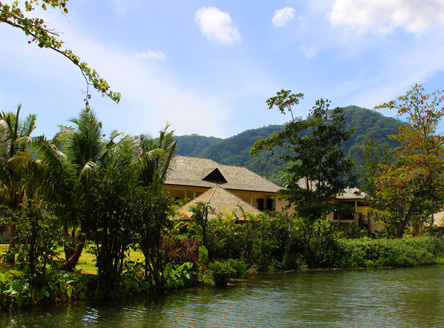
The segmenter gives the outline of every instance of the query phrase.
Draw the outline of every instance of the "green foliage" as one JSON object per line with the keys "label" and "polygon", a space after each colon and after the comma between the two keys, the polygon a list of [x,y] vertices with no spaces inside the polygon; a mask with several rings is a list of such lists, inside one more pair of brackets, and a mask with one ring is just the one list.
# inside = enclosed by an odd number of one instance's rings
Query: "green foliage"
{"label": "green foliage", "polygon": [[335,267],[335,263],[337,259],[342,257],[343,253],[338,241],[342,234],[342,229],[338,223],[330,222],[324,219],[319,219],[314,222],[305,218],[293,218],[289,220],[293,225],[288,237],[287,247],[285,251],[285,255],[284,268],[289,269],[298,269],[306,267],[311,268],[324,268]]}
{"label": "green foliage", "polygon": [[341,145],[341,148],[344,153],[349,158],[358,160],[363,158],[361,145],[364,143],[366,138],[370,138],[375,145],[386,145],[388,149],[392,149],[400,145],[396,140],[389,138],[390,135],[397,135],[399,127],[405,125],[406,123],[390,117],[386,117],[376,111],[362,108],[355,106],[348,106],[343,108],[343,112],[345,117],[345,129],[353,129],[353,133],[348,140]]}
{"label": "green foliage", "polygon": [[209,267],[211,271],[214,283],[216,287],[226,287],[232,276],[235,272],[235,270],[230,266],[224,262],[212,262],[214,263],[210,263]]}
{"label": "green foliage", "polygon": [[[11,214],[14,214],[10,223],[11,233],[10,248],[14,247],[14,240],[16,233],[15,218],[21,204],[28,188],[28,182],[31,183],[32,179],[26,179],[23,171],[20,173],[13,169],[11,162],[16,156],[29,150],[29,142],[31,139],[31,134],[35,128],[36,115],[29,115],[22,123],[19,117],[22,105],[18,105],[16,114],[4,112],[0,113],[0,179],[1,183],[0,194],[0,202],[8,207]],[[9,258],[8,262],[14,265],[14,258]]]}
{"label": "green foliage", "polygon": [[208,214],[214,214],[214,209],[207,203],[200,202],[195,205],[189,207],[189,209],[193,214],[191,218],[196,224],[199,230],[200,235],[200,239],[202,243],[202,245],[206,247],[208,244],[207,228],[208,224]]}
{"label": "green foliage", "polygon": [[[283,195],[278,198],[288,201],[289,206],[294,206],[299,216],[309,218],[313,221],[336,209],[338,205],[329,202],[335,195],[341,192],[347,187],[354,186],[355,181],[351,175],[353,164],[350,159],[346,158],[338,146],[349,138],[353,131],[344,129],[345,117],[341,108],[329,109],[330,101],[321,99],[317,101],[306,121],[300,121],[293,119],[287,124],[283,130],[265,139],[257,140],[250,152],[254,156],[264,150],[273,151],[275,146],[285,146],[289,153],[281,157],[287,164],[282,169],[287,187],[279,192]],[[275,106],[283,113],[287,110],[291,112],[291,107],[297,104],[302,94],[295,95],[283,90],[267,101],[270,110]]]}
{"label": "green foliage", "polygon": [[167,228],[171,229],[171,223],[168,218],[171,213],[170,208],[173,202],[167,193],[156,193],[146,187],[137,187],[132,193],[132,205],[134,210],[131,225],[131,230],[136,233],[137,238],[135,240],[138,248],[143,252],[145,259],[145,263],[144,267],[146,276],[152,283],[152,288],[161,290],[165,287],[164,271],[167,257],[163,246],[163,233]]}
{"label": "green foliage", "polygon": [[[104,96],[106,95],[114,101],[118,103],[121,97],[119,93],[111,91],[107,82],[99,76],[95,69],[90,68],[87,63],[81,62],[80,57],[76,56],[72,51],[63,47],[63,41],[58,39],[58,33],[52,29],[47,27],[47,23],[42,19],[35,17],[28,17],[39,5],[38,0],[29,0],[24,3],[24,8],[20,8],[20,1],[14,1],[10,4],[0,2],[0,22],[23,31],[25,35],[30,37],[29,45],[34,42],[41,48],[49,48],[65,57],[79,68],[86,82],[87,88],[85,100],[86,106],[88,109],[90,96],[88,87],[92,86]],[[41,2],[41,7],[44,11],[50,6],[61,11],[65,15],[68,13],[67,4],[69,0],[50,0]]]}
{"label": "green foliage", "polygon": [[204,265],[208,264],[209,260],[209,253],[206,247],[204,246],[200,246],[199,249],[199,262],[203,264]]}
{"label": "green foliage", "polygon": [[222,261],[232,258],[244,261],[248,267],[253,267],[260,271],[279,270],[288,270],[310,268],[324,268],[333,266],[343,254],[342,249],[337,240],[342,236],[342,229],[337,223],[333,223],[323,220],[312,221],[285,214],[273,213],[272,216],[261,215],[247,221],[239,222],[219,218],[210,220],[208,231],[210,236],[208,248],[212,250],[213,258]]}
{"label": "green foliage", "polygon": [[209,264],[209,268],[211,272],[215,286],[220,287],[226,287],[230,280],[236,278],[241,278],[245,276],[247,267],[245,262],[239,259],[232,259],[230,258],[223,262],[214,262]]}
{"label": "green foliage", "polygon": [[193,264],[189,262],[186,262],[181,265],[175,265],[168,263],[165,268],[164,274],[166,278],[167,286],[169,288],[174,289],[187,287],[193,284],[195,279],[195,272],[191,269],[193,268]]}
{"label": "green foliage", "polygon": [[179,146],[177,148],[177,155],[181,155],[195,157],[203,157],[198,155],[200,152],[210,146],[217,144],[223,140],[223,139],[212,137],[208,137],[200,136],[196,134],[191,135],[181,136],[176,137],[177,142]]}
{"label": "green foliage", "polygon": [[124,297],[129,297],[146,292],[150,291],[151,283],[146,278],[144,269],[145,265],[144,261],[138,261],[124,261],[124,270],[121,276],[119,288],[116,288],[115,293],[120,295]]}
{"label": "green foliage", "polygon": [[340,239],[339,243],[345,254],[334,265],[338,267],[356,268],[375,267],[400,267],[426,265],[441,263],[444,255],[444,240],[434,237],[414,237],[416,238],[393,239]]}
{"label": "green foliage", "polygon": [[[22,194],[17,203],[22,206],[21,232],[17,247],[10,247],[18,254],[17,259],[23,270],[38,275],[40,284],[47,266],[54,267],[54,249],[60,238],[50,233],[59,232],[58,228],[50,227],[47,219],[42,216],[41,200],[46,199],[50,205],[48,209],[57,215],[65,233],[65,246],[66,263],[58,268],[71,271],[77,262],[87,237],[96,244],[90,249],[97,259],[99,293],[108,296],[114,296],[118,287],[126,284],[122,273],[129,274],[125,267],[125,261],[130,245],[137,244],[143,251],[146,258],[144,271],[151,285],[161,289],[166,256],[162,247],[163,232],[169,222],[168,217],[172,200],[161,191],[166,172],[175,147],[174,135],[165,128],[156,140],[146,136],[132,137],[113,132],[107,140],[102,132],[102,127],[93,110],[84,110],[73,121],[75,128],[64,128],[51,142],[40,136],[34,144],[34,152],[22,151],[8,162],[14,164],[9,170],[21,183]],[[21,129],[16,116],[4,114],[1,121],[1,132],[8,136],[2,146],[14,145],[19,149],[26,150],[26,144],[11,142],[7,121],[15,127],[14,137],[26,141],[33,126],[30,122]],[[14,209],[12,219],[16,220],[18,205]],[[6,154],[11,152],[9,148],[3,147]],[[69,228],[73,233],[68,236]]]}
{"label": "green foliage", "polygon": [[385,108],[393,108],[398,110],[398,115],[407,115],[410,125],[401,126],[398,134],[391,137],[401,144],[393,151],[394,163],[381,163],[373,176],[373,180],[376,190],[373,196],[376,201],[372,202],[373,215],[386,225],[389,235],[402,237],[409,226],[418,235],[430,215],[441,210],[444,205],[444,137],[437,135],[437,128],[444,114],[444,106],[440,105],[444,98],[444,94],[438,91],[426,95],[421,84],[416,84],[404,95],[391,102],[378,106]]}
{"label": "green foliage", "polygon": [[244,278],[247,272],[247,265],[243,260],[239,259],[230,259],[232,258],[225,260],[226,265],[231,267],[234,271],[232,278],[237,279],[239,279]]}
{"label": "green foliage", "polygon": [[36,279],[28,281],[34,285],[41,284],[45,277],[48,268],[55,268],[57,265],[57,257],[58,253],[57,249],[60,241],[60,231],[57,223],[55,219],[51,217],[46,217],[42,215],[41,208],[37,207],[34,201],[28,201],[24,207],[20,210],[20,215],[16,220],[17,236],[16,234],[14,246],[10,248],[8,256],[16,256],[16,264],[18,269]]}
{"label": "green foliage", "polygon": [[35,274],[12,275],[7,273],[3,274],[0,273],[0,308],[3,309],[17,307],[21,307],[34,305],[45,302],[58,303],[67,303],[76,300],[84,300],[87,294],[90,277],[83,275],[77,275],[65,272],[52,271],[46,275],[44,280],[38,285],[35,284],[36,279]]}
{"label": "green foliage", "polygon": [[346,237],[350,239],[362,238],[367,237],[368,233],[368,231],[366,227],[362,228],[352,223],[348,228],[346,233]]}
{"label": "green foliage", "polygon": [[280,232],[279,223],[270,216],[263,214],[251,219],[245,226],[245,236],[247,237],[246,242],[247,246],[251,251],[244,253],[245,258],[249,259],[260,271],[269,271],[273,258],[273,253],[279,248],[279,242],[278,233]]}

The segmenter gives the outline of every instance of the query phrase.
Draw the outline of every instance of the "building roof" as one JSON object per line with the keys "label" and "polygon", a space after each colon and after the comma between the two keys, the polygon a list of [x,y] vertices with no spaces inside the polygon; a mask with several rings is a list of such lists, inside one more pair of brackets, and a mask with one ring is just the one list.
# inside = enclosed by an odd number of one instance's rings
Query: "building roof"
{"label": "building roof", "polygon": [[215,210],[215,214],[209,214],[209,218],[213,218],[226,210],[229,212],[237,211],[238,216],[240,216],[240,212],[239,205],[245,211],[251,212],[256,215],[262,212],[256,208],[230,192],[221,187],[217,185],[200,195],[183,206],[178,210],[179,216],[185,216],[189,218],[191,217],[193,213],[187,209],[190,206],[195,205],[198,203],[207,203]]}
{"label": "building roof", "polygon": [[438,227],[444,227],[444,211],[440,211],[440,212],[433,214],[433,226]]}
{"label": "building roof", "polygon": [[359,188],[346,188],[343,193],[338,194],[336,197],[336,199],[350,200],[363,199],[368,195],[360,190]]}
{"label": "building roof", "polygon": [[244,167],[225,165],[220,164],[210,159],[182,156],[175,156],[170,163],[170,169],[167,175],[164,185],[173,185],[211,188],[216,185],[221,185],[224,189],[233,190],[239,190],[265,192],[275,193],[282,188]]}
{"label": "building roof", "polygon": [[[366,193],[361,191],[359,188],[354,188],[348,187],[341,193],[337,194],[335,198],[337,199],[346,200],[351,200],[362,199],[366,198],[367,194]],[[306,189],[307,183],[307,179],[308,178],[304,177],[298,181],[298,186],[301,188]],[[317,180],[309,180],[308,183],[311,190],[316,191],[318,182]]]}

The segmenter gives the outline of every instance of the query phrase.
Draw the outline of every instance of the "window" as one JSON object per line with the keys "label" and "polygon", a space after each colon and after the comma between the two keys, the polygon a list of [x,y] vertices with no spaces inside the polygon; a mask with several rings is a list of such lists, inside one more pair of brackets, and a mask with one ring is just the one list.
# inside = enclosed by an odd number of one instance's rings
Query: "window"
{"label": "window", "polygon": [[274,200],[269,198],[270,199],[265,200],[267,201],[266,204],[266,210],[271,211],[275,210],[274,209]]}
{"label": "window", "polygon": [[261,211],[265,210],[264,209],[264,200],[263,198],[259,198],[258,200],[257,198],[257,208]]}

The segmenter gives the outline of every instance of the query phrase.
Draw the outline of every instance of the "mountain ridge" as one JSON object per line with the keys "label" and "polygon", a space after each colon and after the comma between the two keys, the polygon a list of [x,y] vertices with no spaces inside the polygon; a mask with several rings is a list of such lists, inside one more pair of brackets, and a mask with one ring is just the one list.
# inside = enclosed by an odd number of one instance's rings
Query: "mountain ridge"
{"label": "mountain ridge", "polygon": [[[278,157],[286,151],[285,148],[276,148],[273,155],[269,152],[263,152],[255,158],[251,157],[249,151],[257,140],[266,138],[284,128],[284,125],[271,125],[254,129],[249,129],[231,137],[227,138],[206,137],[195,134],[176,137],[177,141],[177,149],[176,154],[185,156],[209,158],[219,163],[229,165],[244,166],[275,183],[282,185],[280,168],[286,164]],[[353,128],[354,132],[348,140],[340,146],[346,156],[353,159],[361,154],[360,147],[366,135],[371,138],[377,143],[387,143],[390,148],[396,147],[396,141],[387,137],[389,135],[397,134],[398,128],[406,123],[391,117],[387,117],[376,111],[356,106],[343,107],[345,118],[345,129]]]}

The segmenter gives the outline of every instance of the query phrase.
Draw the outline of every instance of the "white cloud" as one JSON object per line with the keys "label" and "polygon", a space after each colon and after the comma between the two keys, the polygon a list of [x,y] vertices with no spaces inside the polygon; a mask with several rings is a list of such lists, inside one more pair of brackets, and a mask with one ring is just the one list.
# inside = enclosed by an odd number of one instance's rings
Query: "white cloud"
{"label": "white cloud", "polygon": [[[178,135],[196,133],[210,136],[227,137],[225,125],[229,110],[222,99],[213,99],[169,71],[154,60],[135,59],[135,55],[117,46],[104,44],[96,39],[90,39],[82,29],[60,24],[60,29],[64,31],[64,41],[83,59],[111,84],[111,89],[122,94],[122,101],[117,105],[107,98],[102,98],[91,88],[92,97],[90,103],[103,123],[105,132],[115,129],[128,133],[136,134],[149,132],[154,135],[169,122]],[[66,120],[77,115],[83,104],[83,95],[80,90],[85,90],[85,83],[77,68],[64,57],[45,49],[41,49],[15,37],[18,32],[13,29],[0,30],[0,39],[8,39],[14,42],[0,43],[0,59],[11,53],[15,57],[7,60],[17,65],[17,73],[13,85],[10,80],[12,75],[4,74],[4,68],[0,68],[0,86],[21,85],[16,79],[22,79],[32,86],[34,93],[40,93],[42,97],[31,99],[24,90],[24,96],[13,100],[12,104],[1,110],[13,110],[17,103],[23,102],[26,108],[38,112],[38,127],[43,129],[44,134],[52,135],[57,129],[57,124],[69,124]],[[0,104],[6,107],[9,97],[7,88],[0,88]],[[66,89],[67,93],[62,93],[59,89]],[[39,101],[44,101],[44,105],[39,105]],[[201,123],[205,116],[205,124]],[[148,50],[144,55],[149,56]]]}
{"label": "white cloud", "polygon": [[294,19],[295,13],[295,9],[290,7],[285,7],[275,11],[272,20],[272,24],[276,27],[281,27],[285,26],[288,22]]}
{"label": "white cloud", "polygon": [[237,29],[233,24],[231,18],[229,14],[218,9],[214,7],[204,7],[196,11],[195,16],[195,21],[199,26],[202,32],[206,37],[208,39],[222,44],[226,44],[230,45],[237,41],[241,39],[241,36]]}
{"label": "white cloud", "polygon": [[419,33],[427,29],[435,22],[444,23],[444,0],[351,0],[336,0],[329,15],[333,26],[344,26],[352,29],[356,29],[362,32],[373,31],[384,34],[398,27],[402,27],[411,32]]}
{"label": "white cloud", "polygon": [[137,53],[135,56],[140,59],[148,58],[152,59],[156,59],[161,61],[165,60],[166,56],[162,51],[158,50],[148,50],[147,52],[141,53]]}
{"label": "white cloud", "polygon": [[130,11],[135,7],[133,6],[137,4],[138,0],[112,0],[112,2],[113,8],[115,12],[120,18],[125,18],[129,16]]}
{"label": "white cloud", "polygon": [[311,58],[315,56],[316,56],[317,52],[313,45],[308,46],[306,45],[301,45],[300,48],[300,50],[304,53],[307,58]]}

